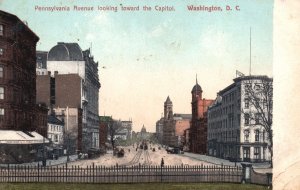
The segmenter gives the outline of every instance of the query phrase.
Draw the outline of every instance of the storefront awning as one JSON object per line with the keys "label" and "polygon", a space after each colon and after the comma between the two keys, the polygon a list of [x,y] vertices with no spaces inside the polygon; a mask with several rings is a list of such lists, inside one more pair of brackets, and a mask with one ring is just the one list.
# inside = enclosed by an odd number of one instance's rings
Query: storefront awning
{"label": "storefront awning", "polygon": [[0,130],[0,144],[38,144],[49,143],[49,140],[36,132],[25,132],[21,131],[5,130]]}

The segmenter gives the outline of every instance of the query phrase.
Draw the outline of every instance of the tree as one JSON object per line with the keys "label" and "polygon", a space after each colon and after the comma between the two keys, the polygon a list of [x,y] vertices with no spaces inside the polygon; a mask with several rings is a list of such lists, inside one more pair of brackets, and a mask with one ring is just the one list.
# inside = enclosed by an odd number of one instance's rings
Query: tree
{"label": "tree", "polygon": [[108,133],[111,144],[113,149],[115,148],[115,146],[116,136],[119,130],[121,129],[122,125],[121,121],[119,120],[113,120],[113,121],[108,123]]}
{"label": "tree", "polygon": [[267,146],[270,152],[271,160],[271,167],[273,166],[272,162],[273,156],[273,132],[272,128],[273,110],[273,79],[263,76],[256,80],[245,80],[244,87],[244,98],[245,108],[249,109],[242,110],[245,119],[245,123],[252,126],[258,126],[258,125],[262,126],[267,136],[268,142]]}

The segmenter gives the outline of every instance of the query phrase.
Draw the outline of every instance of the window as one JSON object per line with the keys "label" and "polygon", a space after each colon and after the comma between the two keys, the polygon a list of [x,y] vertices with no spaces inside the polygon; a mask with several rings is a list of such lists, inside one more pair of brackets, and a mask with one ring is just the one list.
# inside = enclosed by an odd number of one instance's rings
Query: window
{"label": "window", "polygon": [[0,36],[3,36],[4,34],[4,28],[2,24],[0,24]]}
{"label": "window", "polygon": [[261,117],[260,113],[256,113],[255,116],[255,124],[259,124],[260,122],[260,117]]}
{"label": "window", "polygon": [[244,116],[245,122],[244,123],[245,125],[249,125],[250,121],[250,117],[248,113],[245,113]]}
{"label": "window", "polygon": [[0,56],[2,56],[4,52],[4,49],[2,48],[0,48]]}
{"label": "window", "polygon": [[255,104],[256,108],[259,108],[260,106],[260,99],[259,98],[255,98]]}
{"label": "window", "polygon": [[54,135],[54,142],[58,142],[58,135]]}
{"label": "window", "polygon": [[250,158],[250,147],[244,147],[243,150],[243,155],[244,161],[251,161],[249,160]]}
{"label": "window", "polygon": [[0,99],[4,99],[4,88],[2,87],[0,87]]}
{"label": "window", "polygon": [[3,78],[3,66],[0,65],[0,78]]}
{"label": "window", "polygon": [[4,115],[5,113],[3,108],[0,108],[0,121],[1,123],[4,119]]}
{"label": "window", "polygon": [[260,159],[260,147],[254,147],[254,159]]}
{"label": "window", "polygon": [[245,108],[249,108],[249,99],[247,98],[244,99],[245,104]]}
{"label": "window", "polygon": [[255,141],[258,142],[259,142],[259,137],[260,133],[259,130],[255,130]]}
{"label": "window", "polygon": [[245,130],[244,133],[244,140],[245,142],[249,142],[249,130]]}

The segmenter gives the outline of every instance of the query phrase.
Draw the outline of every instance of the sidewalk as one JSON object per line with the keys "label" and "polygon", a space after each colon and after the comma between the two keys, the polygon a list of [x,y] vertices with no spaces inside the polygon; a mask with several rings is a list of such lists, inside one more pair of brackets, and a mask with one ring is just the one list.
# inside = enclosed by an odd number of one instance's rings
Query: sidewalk
{"label": "sidewalk", "polygon": [[233,166],[241,166],[241,163],[250,164],[252,165],[254,169],[270,169],[270,165],[268,162],[260,163],[241,162],[231,162],[228,160],[223,159],[210,156],[197,154],[193,153],[186,152],[183,154],[178,154],[178,155],[192,158],[198,160],[204,161],[210,163],[218,165]]}

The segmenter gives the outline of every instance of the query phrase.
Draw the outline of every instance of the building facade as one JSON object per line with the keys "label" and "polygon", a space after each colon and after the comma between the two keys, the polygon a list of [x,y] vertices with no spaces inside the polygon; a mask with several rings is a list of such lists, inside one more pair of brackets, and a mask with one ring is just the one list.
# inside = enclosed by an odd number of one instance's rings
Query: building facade
{"label": "building facade", "polygon": [[156,134],[158,138],[158,140],[161,140],[162,144],[173,147],[178,147],[183,148],[184,144],[184,131],[190,127],[191,114],[183,114],[177,113],[173,114],[173,104],[169,97],[169,95],[164,103],[164,117],[157,121],[156,126]]}
{"label": "building facade", "polygon": [[[251,162],[256,162],[267,161],[271,159],[268,147],[269,140],[267,132],[263,125],[259,122],[262,120],[261,114],[265,114],[254,108],[257,106],[262,108],[263,112],[267,111],[266,101],[263,97],[254,105],[251,100],[251,93],[246,92],[246,87],[251,86],[250,89],[263,88],[264,81],[268,81],[272,89],[272,79],[265,76],[243,76],[234,79],[234,83],[219,92],[217,97],[213,105],[211,105],[208,111],[208,154],[214,156],[238,161]],[[253,114],[253,118],[249,116]],[[271,99],[273,97],[267,97]]]}
{"label": "building facade", "polygon": [[121,126],[122,124],[121,128],[124,129],[125,134],[126,136],[124,140],[129,140],[131,139],[132,127],[132,121],[130,120],[126,121],[121,121]]}
{"label": "building facade", "polygon": [[164,145],[172,146],[176,146],[177,142],[177,140],[175,136],[175,131],[173,115],[173,104],[169,97],[169,95],[164,103],[164,110],[163,127],[163,141],[162,141]]}
{"label": "building facade", "polygon": [[36,131],[43,135],[45,135],[47,131],[47,109],[42,105],[36,105],[35,56],[36,44],[40,38],[25,24],[16,16],[0,10],[0,129],[9,130],[15,130]]}
{"label": "building facade", "polygon": [[[37,77],[42,81],[38,81],[41,85],[38,86],[38,100],[41,102],[46,102],[50,108],[69,108],[80,109],[82,113],[82,128],[79,136],[81,136],[82,140],[79,151],[85,152],[91,148],[99,148],[99,102],[98,104],[100,86],[98,74],[98,63],[94,61],[89,49],[84,51],[80,47],[77,43],[68,43],[60,42],[50,50],[47,54],[46,67],[44,64],[45,52],[38,52],[37,55],[37,66],[42,69],[37,68],[36,72],[42,76]],[[40,70],[46,68],[47,72],[47,76],[43,75],[44,71]],[[44,86],[45,83],[49,83],[47,87]],[[44,88],[48,88],[45,90],[41,90]],[[79,125],[77,129],[81,128]]]}
{"label": "building facade", "polygon": [[163,130],[164,122],[164,118],[162,118],[156,122],[156,137],[159,143],[162,144],[163,142]]}
{"label": "building facade", "polygon": [[41,146],[47,140],[43,140],[47,133],[47,108],[42,104],[36,104],[35,59],[36,44],[40,38],[24,23],[16,16],[0,10],[0,134],[5,140],[0,142],[1,149],[0,151],[2,156],[6,154],[7,161],[15,163],[38,160]]}
{"label": "building facade", "polygon": [[185,134],[184,134],[186,130],[190,128],[190,123],[192,116],[191,114],[177,114],[175,113],[173,117],[174,118],[175,136],[176,140],[177,138],[176,147],[180,147],[182,150],[185,144]]}
{"label": "building facade", "polygon": [[203,92],[201,87],[198,83],[196,78],[196,83],[191,92],[192,94],[192,103],[191,101],[192,109],[192,113],[191,126],[189,132],[190,137],[189,138],[189,146],[190,144],[189,150],[194,153],[205,154],[206,154],[207,136],[207,114],[206,114],[208,106],[210,106],[213,102],[213,100],[202,98],[202,92]]}
{"label": "building facade", "polygon": [[64,137],[65,139],[64,132],[64,123],[60,120],[57,118],[56,118],[54,114],[50,114],[52,115],[48,115],[48,123],[47,136],[50,141],[50,146],[52,150],[52,157],[55,156],[62,156],[64,153],[64,149],[66,150],[64,146]]}
{"label": "building facade", "polygon": [[48,118],[48,131],[47,136],[48,134],[48,139],[55,145],[59,147],[61,147],[63,146],[64,130],[64,123],[58,119],[54,116],[53,115],[49,115]]}

